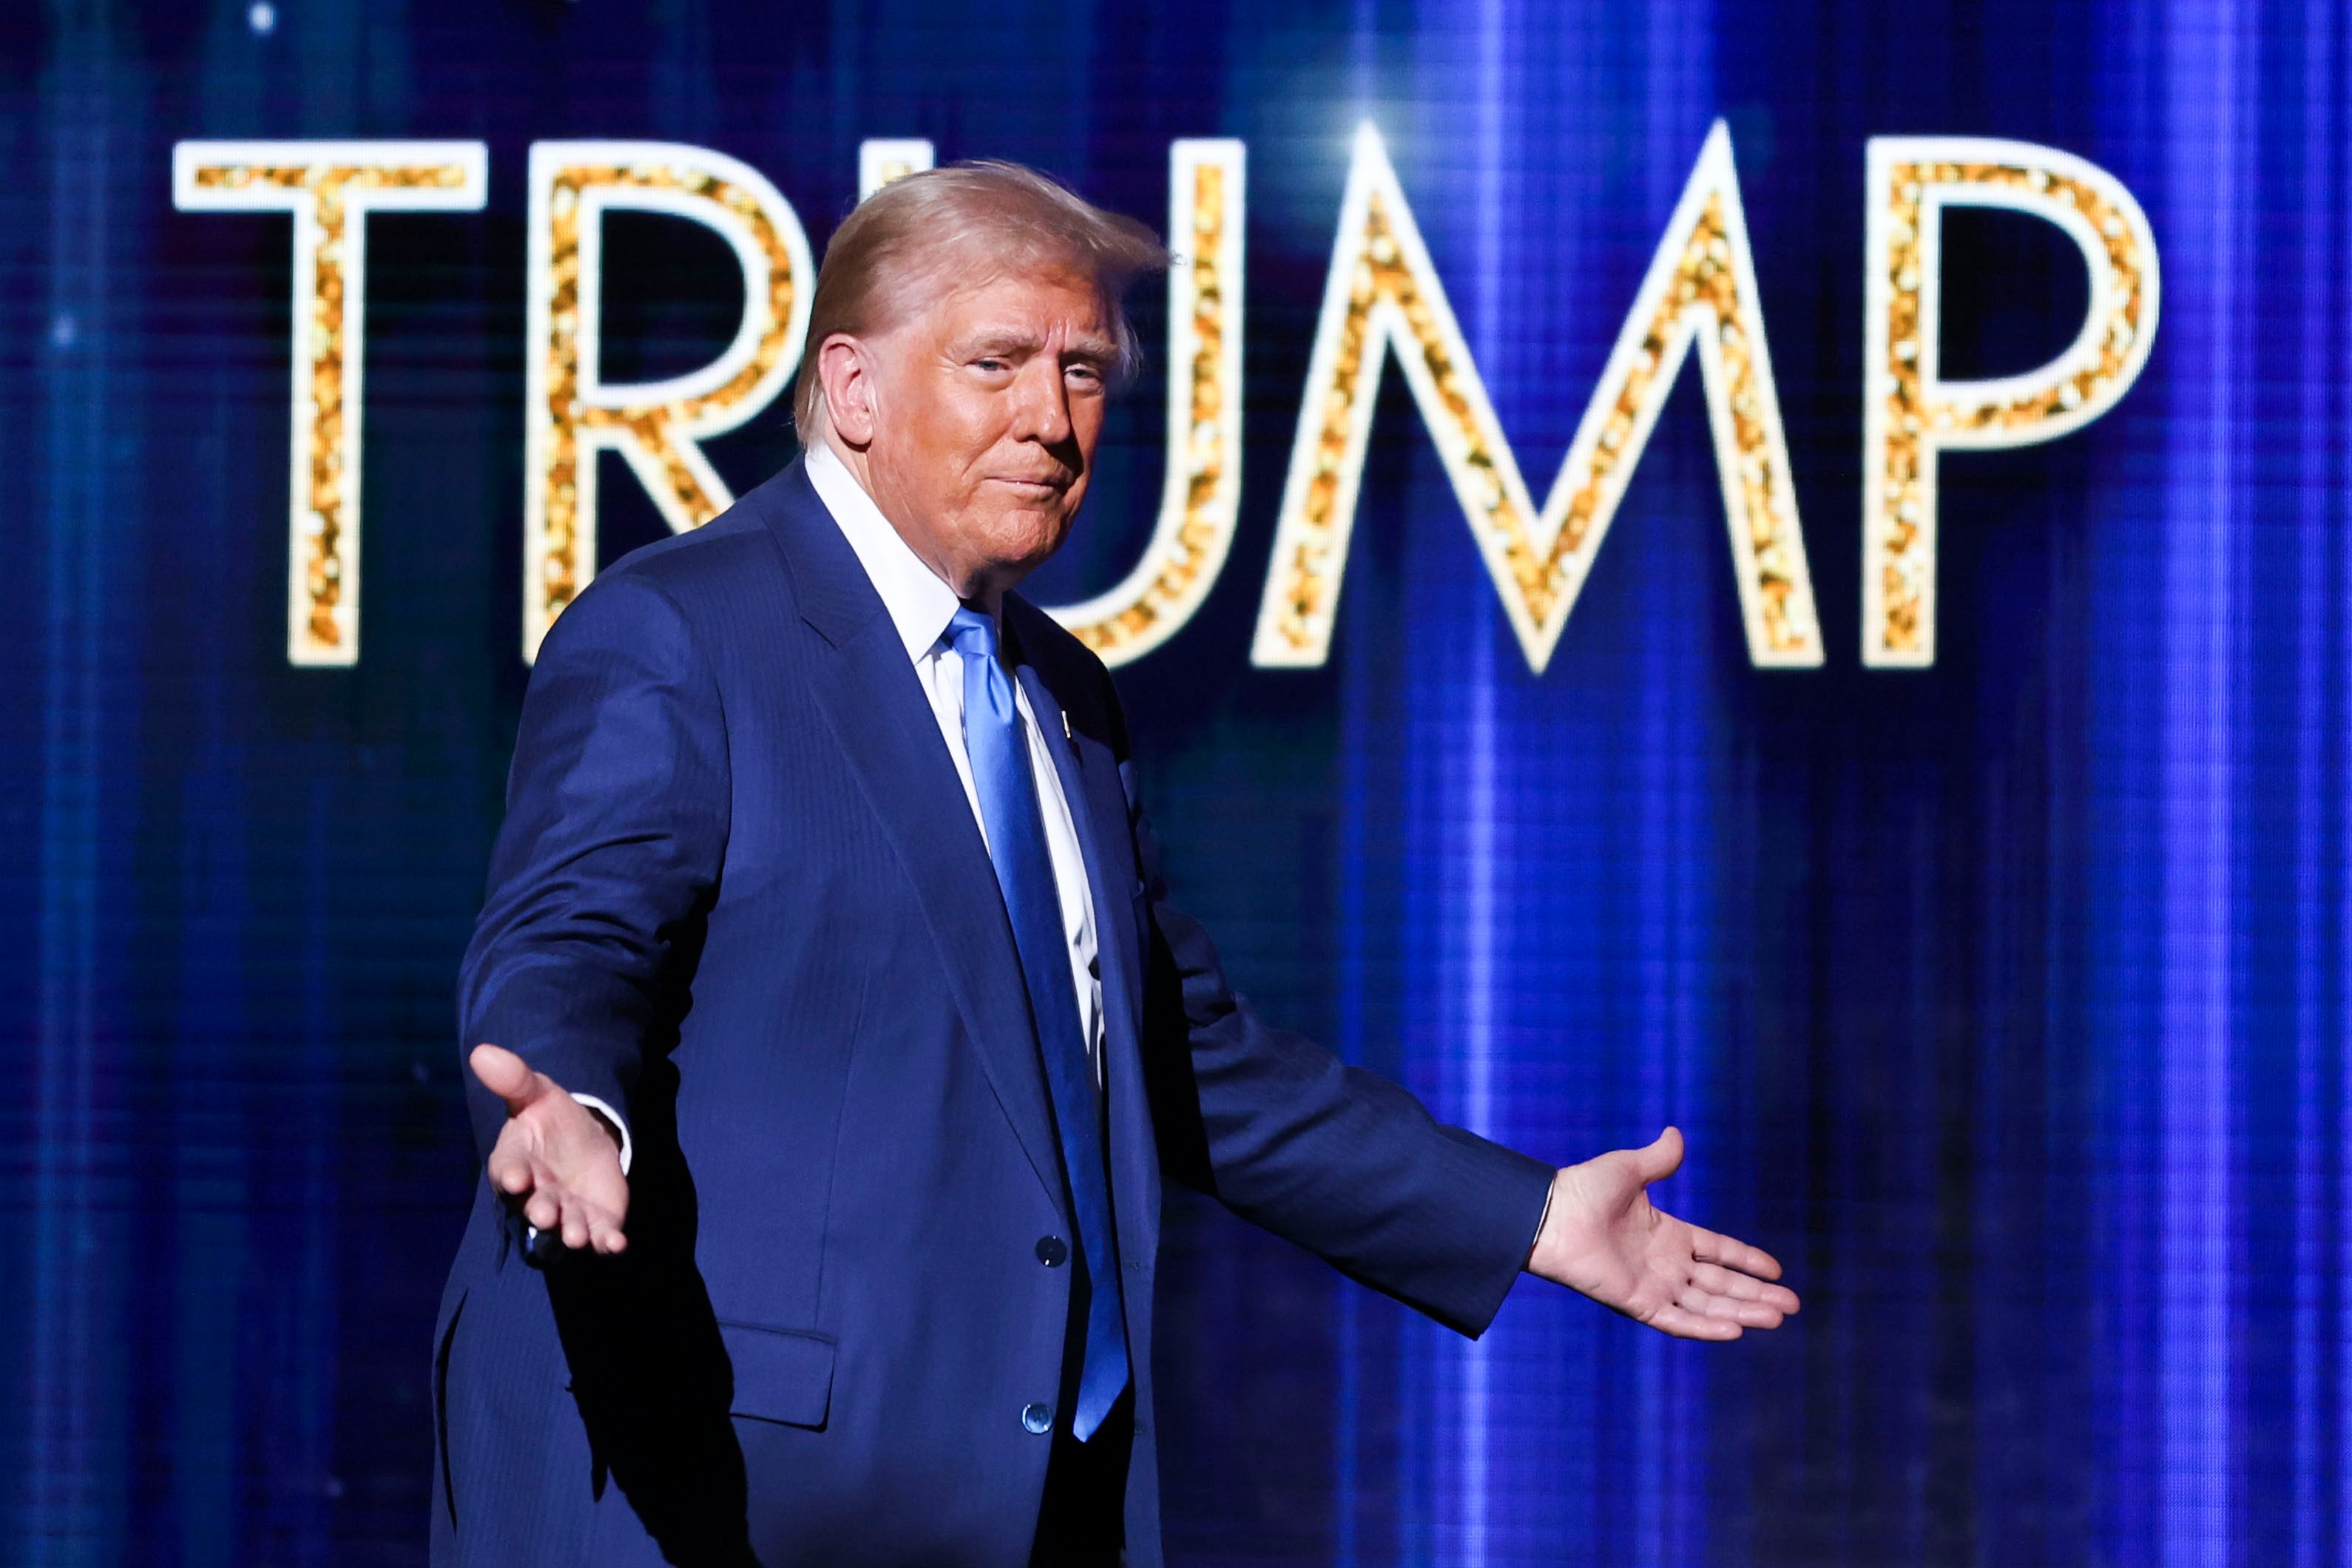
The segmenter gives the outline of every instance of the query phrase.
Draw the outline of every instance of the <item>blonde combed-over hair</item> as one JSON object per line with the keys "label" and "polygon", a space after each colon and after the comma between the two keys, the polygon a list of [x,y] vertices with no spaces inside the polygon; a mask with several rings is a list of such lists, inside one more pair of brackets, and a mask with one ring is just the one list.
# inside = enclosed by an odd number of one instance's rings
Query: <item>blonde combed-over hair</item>
{"label": "blonde combed-over hair", "polygon": [[1066,271],[1091,278],[1100,289],[1116,324],[1121,373],[1131,372],[1140,354],[1120,300],[1131,282],[1168,266],[1168,254],[1150,227],[1096,207],[1048,175],[1009,161],[975,161],[908,174],[886,185],[860,204],[833,234],[819,268],[794,398],[795,424],[805,443],[826,426],[818,350],[835,332],[862,337],[884,333],[913,318],[933,300],[1019,271]]}

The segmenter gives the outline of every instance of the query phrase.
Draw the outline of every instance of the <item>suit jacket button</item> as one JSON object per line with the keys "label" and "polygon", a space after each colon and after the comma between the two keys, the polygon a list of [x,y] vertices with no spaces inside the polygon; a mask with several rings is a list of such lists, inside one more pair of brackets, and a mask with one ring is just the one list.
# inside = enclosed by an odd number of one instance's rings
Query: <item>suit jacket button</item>
{"label": "suit jacket button", "polygon": [[1024,1406],[1021,1414],[1022,1424],[1028,1432],[1037,1435],[1043,1435],[1048,1432],[1052,1425],[1052,1412],[1047,1405],[1041,1403],[1033,1403]]}
{"label": "suit jacket button", "polygon": [[1034,1247],[1035,1256],[1040,1262],[1049,1268],[1058,1267],[1066,1261],[1069,1250],[1063,1238],[1047,1235],[1037,1241]]}

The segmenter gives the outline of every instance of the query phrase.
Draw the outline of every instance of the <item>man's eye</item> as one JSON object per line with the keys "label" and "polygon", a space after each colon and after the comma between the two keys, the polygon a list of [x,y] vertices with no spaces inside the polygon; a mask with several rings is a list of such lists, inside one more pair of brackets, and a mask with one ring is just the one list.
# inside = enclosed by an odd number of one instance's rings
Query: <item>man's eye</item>
{"label": "man's eye", "polygon": [[1080,386],[1091,387],[1102,384],[1102,375],[1099,370],[1092,366],[1078,364],[1066,368],[1066,376]]}
{"label": "man's eye", "polygon": [[983,357],[973,362],[975,368],[986,373],[994,374],[1008,368],[1007,362],[1002,359],[993,357]]}

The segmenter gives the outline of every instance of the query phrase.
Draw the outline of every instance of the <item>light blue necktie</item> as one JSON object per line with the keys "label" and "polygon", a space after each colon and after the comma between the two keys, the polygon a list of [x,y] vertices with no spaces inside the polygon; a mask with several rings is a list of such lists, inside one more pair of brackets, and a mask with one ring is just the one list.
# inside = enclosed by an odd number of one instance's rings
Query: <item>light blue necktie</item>
{"label": "light blue necktie", "polygon": [[963,660],[964,734],[988,845],[1016,942],[1053,1106],[1090,1297],[1073,1434],[1083,1442],[1098,1427],[1129,1381],[1129,1370],[1097,1088],[1076,1005],[1069,946],[1025,735],[1010,678],[999,658],[996,626],[991,618],[965,607],[955,613],[945,637]]}

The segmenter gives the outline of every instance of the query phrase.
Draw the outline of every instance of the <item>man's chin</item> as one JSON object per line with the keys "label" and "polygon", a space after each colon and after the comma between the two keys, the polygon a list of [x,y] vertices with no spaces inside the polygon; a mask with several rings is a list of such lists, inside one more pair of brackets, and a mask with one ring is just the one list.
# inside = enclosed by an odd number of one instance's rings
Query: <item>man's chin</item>
{"label": "man's chin", "polygon": [[1048,561],[1066,539],[1068,530],[1065,521],[1057,515],[1032,520],[1007,517],[1003,527],[992,532],[989,555],[993,570],[1009,587]]}

